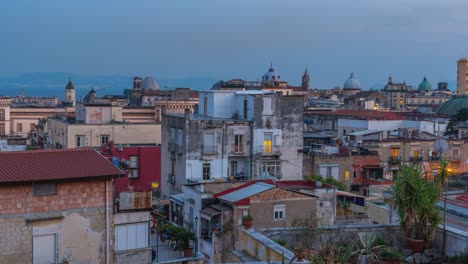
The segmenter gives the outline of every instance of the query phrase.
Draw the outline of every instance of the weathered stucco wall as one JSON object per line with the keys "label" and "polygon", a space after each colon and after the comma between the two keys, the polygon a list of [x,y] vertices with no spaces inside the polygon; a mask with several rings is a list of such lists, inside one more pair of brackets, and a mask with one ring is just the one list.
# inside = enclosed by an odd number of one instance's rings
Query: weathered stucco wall
{"label": "weathered stucco wall", "polygon": [[[57,183],[56,188],[56,195],[32,196],[32,185],[1,186],[0,191],[0,263],[32,263],[33,241],[33,235],[55,234],[57,241],[57,251],[58,261],[71,260],[75,263],[105,263],[106,253],[106,240],[105,181],[92,181]],[[113,186],[109,184],[108,197],[111,205]],[[112,248],[113,232],[109,233],[110,241],[110,257],[113,253]],[[109,225],[112,231],[112,210],[109,210]]]}

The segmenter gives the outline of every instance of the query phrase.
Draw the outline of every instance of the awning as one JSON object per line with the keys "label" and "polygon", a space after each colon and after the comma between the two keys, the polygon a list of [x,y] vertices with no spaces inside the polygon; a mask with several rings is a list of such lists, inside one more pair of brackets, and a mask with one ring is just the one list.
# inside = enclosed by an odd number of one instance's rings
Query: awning
{"label": "awning", "polygon": [[183,205],[185,201],[184,197],[184,193],[179,193],[181,194],[171,195],[170,196],[169,200],[170,200],[179,204]]}
{"label": "awning", "polygon": [[214,217],[222,213],[211,208],[205,208],[200,212],[200,216],[205,219],[209,221]]}

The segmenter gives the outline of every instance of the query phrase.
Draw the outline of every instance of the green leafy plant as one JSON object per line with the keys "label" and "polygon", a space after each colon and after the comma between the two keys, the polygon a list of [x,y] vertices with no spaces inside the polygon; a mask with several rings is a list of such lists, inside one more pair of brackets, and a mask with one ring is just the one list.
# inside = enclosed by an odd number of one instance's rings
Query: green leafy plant
{"label": "green leafy plant", "polygon": [[341,191],[345,191],[346,187],[346,184],[338,181],[334,178],[331,176],[324,178],[322,176],[316,175],[312,175],[310,176],[306,176],[305,179],[308,180],[320,181],[321,182],[332,185],[337,187],[337,189]]}
{"label": "green leafy plant", "polygon": [[379,254],[381,250],[382,250],[384,246],[382,245],[377,245],[375,244],[376,236],[372,233],[359,233],[359,238],[360,242],[358,250],[354,251],[351,255],[356,256],[361,263],[367,263],[367,261],[379,260]]}
{"label": "green leafy plant", "polygon": [[278,244],[284,247],[284,245],[285,247],[287,243],[286,240],[276,239],[272,240],[274,241]]}
{"label": "green leafy plant", "polygon": [[391,260],[400,260],[402,259],[402,255],[398,250],[389,248],[385,248],[380,254],[380,258],[382,259]]}

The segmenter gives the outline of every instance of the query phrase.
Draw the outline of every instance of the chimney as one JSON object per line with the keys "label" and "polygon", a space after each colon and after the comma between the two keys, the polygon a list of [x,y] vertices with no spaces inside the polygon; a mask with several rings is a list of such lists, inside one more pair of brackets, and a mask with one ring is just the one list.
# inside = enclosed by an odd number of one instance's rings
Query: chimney
{"label": "chimney", "polygon": [[200,105],[196,104],[193,106],[193,110],[195,114],[198,114],[199,112],[199,106]]}
{"label": "chimney", "polygon": [[191,110],[188,108],[186,108],[185,111],[185,118],[186,120],[190,120],[190,118]]}

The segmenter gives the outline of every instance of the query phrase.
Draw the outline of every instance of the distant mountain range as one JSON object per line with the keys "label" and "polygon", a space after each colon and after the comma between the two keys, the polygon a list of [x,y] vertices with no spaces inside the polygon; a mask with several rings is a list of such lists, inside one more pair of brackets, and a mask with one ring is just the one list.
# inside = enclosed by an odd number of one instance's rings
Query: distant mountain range
{"label": "distant mountain range", "polygon": [[[113,75],[79,75],[63,72],[51,72],[47,73],[29,73],[18,76],[0,76],[0,96],[16,96],[20,95],[31,96],[56,96],[62,99],[64,95],[64,89],[70,77],[77,90],[77,98],[86,94],[90,89],[94,88],[99,96],[114,94],[123,94],[124,89],[132,88],[132,80],[133,76]],[[211,88],[213,84],[220,80],[208,77],[187,77],[178,79],[156,79],[162,89],[173,89],[179,87],[186,87],[199,90]]]}

